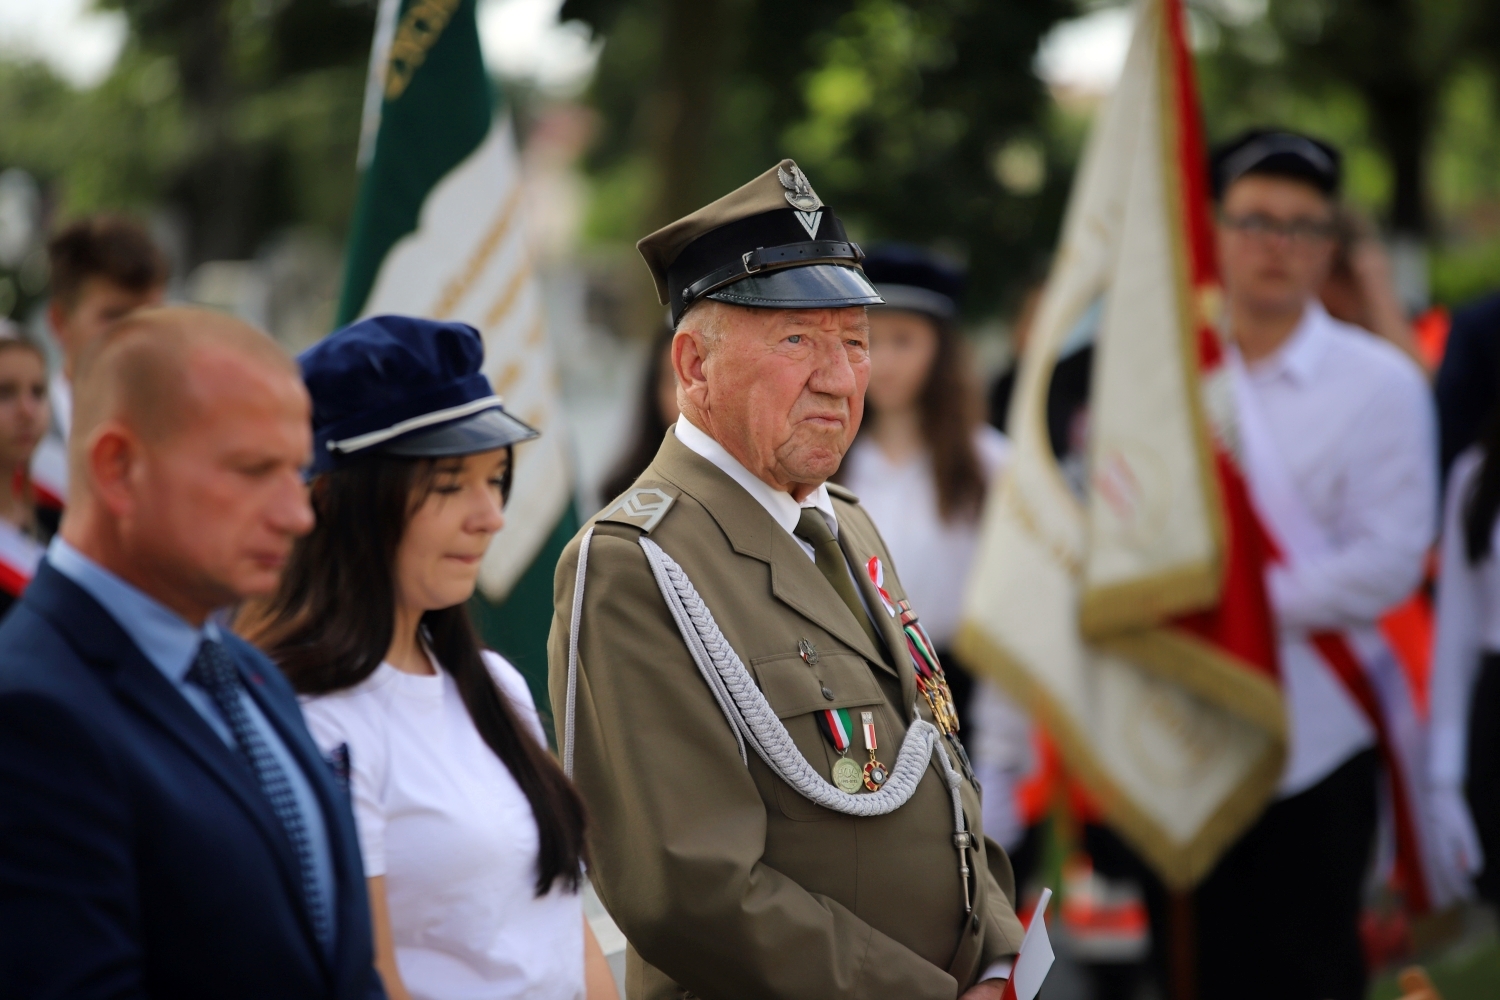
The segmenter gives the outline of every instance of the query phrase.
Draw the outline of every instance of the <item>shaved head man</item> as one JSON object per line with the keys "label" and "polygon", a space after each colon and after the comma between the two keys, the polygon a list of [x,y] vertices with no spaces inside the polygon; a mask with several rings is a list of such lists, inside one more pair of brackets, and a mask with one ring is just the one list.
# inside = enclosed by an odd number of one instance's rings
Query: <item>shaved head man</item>
{"label": "shaved head man", "polygon": [[69,456],[74,493],[60,531],[67,542],[192,622],[200,623],[213,609],[273,590],[294,539],[313,526],[300,471],[311,458],[310,403],[295,365],[268,336],[230,317],[197,309],[167,308],[137,312],[82,354],[76,378],[75,431]]}
{"label": "shaved head man", "polygon": [[164,308],[132,313],[83,351],[75,368],[77,409],[69,456],[73,494],[59,533],[34,579],[0,632],[0,997],[99,995],[164,998],[362,998],[383,996],[373,965],[369,915],[349,802],[306,732],[293,691],[267,659],[213,623],[213,611],[274,589],[293,541],[314,523],[301,475],[311,451],[310,402],[293,363],[266,335],[230,317],[198,309]]}

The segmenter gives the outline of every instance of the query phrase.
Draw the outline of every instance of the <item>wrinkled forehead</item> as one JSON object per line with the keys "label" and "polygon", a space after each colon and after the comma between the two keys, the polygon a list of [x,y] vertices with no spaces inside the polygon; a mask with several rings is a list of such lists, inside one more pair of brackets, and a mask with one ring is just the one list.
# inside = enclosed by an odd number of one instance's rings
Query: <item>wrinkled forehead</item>
{"label": "wrinkled forehead", "polygon": [[806,309],[758,310],[770,314],[770,323],[781,327],[797,327],[810,330],[821,329],[848,331],[853,330],[867,332],[869,328],[868,311],[863,305],[850,307]]}

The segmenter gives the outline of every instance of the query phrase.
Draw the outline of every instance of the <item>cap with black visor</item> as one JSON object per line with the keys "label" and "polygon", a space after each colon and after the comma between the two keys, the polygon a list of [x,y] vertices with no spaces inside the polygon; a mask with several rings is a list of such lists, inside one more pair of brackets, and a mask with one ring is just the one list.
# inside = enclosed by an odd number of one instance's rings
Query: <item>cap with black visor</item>
{"label": "cap with black visor", "polygon": [[671,324],[675,327],[693,304],[708,299],[751,308],[804,309],[879,305],[883,301],[860,267],[865,253],[849,238],[834,211],[822,202],[796,163],[788,158],[744,186],[641,240],[637,246],[651,271],[661,303],[669,307]]}

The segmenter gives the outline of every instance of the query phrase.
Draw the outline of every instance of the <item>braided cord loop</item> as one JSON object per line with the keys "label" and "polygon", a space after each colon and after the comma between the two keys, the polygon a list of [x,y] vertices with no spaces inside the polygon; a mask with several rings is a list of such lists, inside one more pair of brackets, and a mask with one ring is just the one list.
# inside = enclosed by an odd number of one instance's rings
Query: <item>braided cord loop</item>
{"label": "braided cord loop", "polygon": [[[909,802],[934,755],[938,760],[952,799],[955,835],[965,835],[966,827],[961,798],[961,778],[943,746],[937,727],[924,719],[913,719],[889,777],[878,792],[852,795],[829,783],[806,759],[723,633],[683,568],[655,542],[643,535],[639,541],[662,595],[692,657],[734,735],[742,761],[748,763],[747,743],[777,776],[804,797],[818,805],[854,817],[871,817],[889,814]],[[571,775],[578,636],[590,533],[583,538],[571,620],[564,744],[565,768]]]}

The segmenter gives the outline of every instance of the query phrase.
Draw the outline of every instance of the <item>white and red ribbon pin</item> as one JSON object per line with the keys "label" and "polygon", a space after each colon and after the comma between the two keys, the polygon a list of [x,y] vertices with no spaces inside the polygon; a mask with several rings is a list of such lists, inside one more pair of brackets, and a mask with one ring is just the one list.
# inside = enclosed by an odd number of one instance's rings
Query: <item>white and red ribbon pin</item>
{"label": "white and red ribbon pin", "polygon": [[867,572],[881,599],[885,609],[890,617],[895,617],[898,613],[897,609],[890,596],[883,586],[884,579],[883,566],[878,556],[871,556],[867,564]]}

